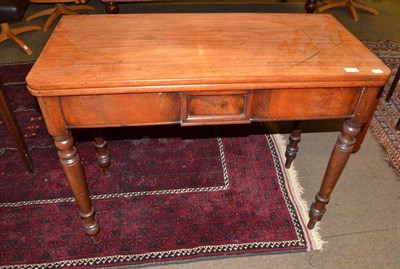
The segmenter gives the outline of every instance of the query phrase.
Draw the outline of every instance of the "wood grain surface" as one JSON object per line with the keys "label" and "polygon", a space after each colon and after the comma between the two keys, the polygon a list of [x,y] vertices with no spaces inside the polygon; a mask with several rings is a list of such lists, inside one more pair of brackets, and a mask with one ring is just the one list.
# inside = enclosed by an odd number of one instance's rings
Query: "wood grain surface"
{"label": "wood grain surface", "polygon": [[[281,88],[294,87],[299,88],[343,86],[380,86],[391,72],[381,61],[339,23],[333,16],[324,14],[307,14],[213,13],[209,14],[136,14],[66,16],[62,18],[27,78],[30,91],[34,96],[52,96],[75,95],[74,89],[79,89],[81,94],[103,94],[137,92],[160,92],[160,86],[164,92],[203,90],[220,90]],[[356,68],[357,72],[348,72],[344,68]]]}

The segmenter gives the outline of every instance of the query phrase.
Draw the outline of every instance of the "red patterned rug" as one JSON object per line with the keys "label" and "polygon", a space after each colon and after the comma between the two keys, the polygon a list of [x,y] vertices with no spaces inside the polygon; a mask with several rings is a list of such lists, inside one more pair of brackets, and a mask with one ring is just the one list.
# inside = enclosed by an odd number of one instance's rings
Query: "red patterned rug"
{"label": "red patterned rug", "polygon": [[101,244],[95,245],[84,234],[75,204],[60,166],[54,146],[46,131],[44,123],[35,101],[27,92],[24,79],[32,63],[0,65],[0,72],[34,162],[35,174],[27,173],[5,128],[0,120],[0,268],[89,268],[173,261],[210,256],[263,252],[268,253],[284,253],[310,250],[320,248],[319,236],[305,228],[307,205],[300,199],[300,189],[293,170],[284,170],[282,163],[283,140],[278,136],[269,134],[265,126],[260,124],[237,126],[182,128],[178,126],[142,127],[107,130],[108,146],[112,159],[111,178],[105,178],[96,162],[95,151],[87,131],[77,130],[73,131],[84,166],[92,196],[102,229],[100,233]]}
{"label": "red patterned rug", "polygon": [[399,82],[389,102],[386,102],[385,99],[389,90],[396,72],[400,64],[400,43],[392,41],[365,41],[364,44],[372,51],[387,65],[392,69],[392,75],[385,87],[371,124],[371,129],[374,135],[380,143],[385,148],[387,155],[387,160],[400,177],[400,131],[395,129],[396,124],[400,117],[400,84]]}

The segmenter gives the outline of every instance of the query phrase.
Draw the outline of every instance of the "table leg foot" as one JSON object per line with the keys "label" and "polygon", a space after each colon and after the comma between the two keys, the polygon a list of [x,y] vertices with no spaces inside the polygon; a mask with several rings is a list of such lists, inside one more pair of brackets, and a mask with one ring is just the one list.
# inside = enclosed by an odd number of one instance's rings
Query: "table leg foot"
{"label": "table leg foot", "polygon": [[98,129],[95,130],[94,145],[97,150],[97,157],[99,166],[101,167],[105,176],[108,177],[110,176],[110,168],[109,170],[110,164],[110,157],[108,152],[106,148],[107,143],[106,142],[103,135],[102,130]]}
{"label": "table leg foot", "polygon": [[91,236],[91,241],[92,239],[93,244],[97,245],[100,244],[101,241],[100,240],[98,236],[99,235],[94,235],[96,236]]}
{"label": "table leg foot", "polygon": [[314,229],[315,226],[317,222],[316,220],[312,220],[311,217],[307,225],[307,228],[310,230]]}
{"label": "table leg foot", "polygon": [[355,138],[360,132],[362,124],[354,121],[351,119],[344,122],[341,134],[339,136],[331,155],[323,180],[319,193],[315,196],[315,202],[311,206],[309,213],[310,219],[307,228],[312,229],[317,222],[321,220],[326,210],[326,204],[328,204],[331,194],[347,162],[352,152],[356,140]]}
{"label": "table leg foot", "polygon": [[319,193],[317,193],[315,199],[315,200],[324,205],[323,206],[322,209],[318,209],[316,206],[316,202],[312,204],[310,210],[309,215],[309,219],[310,217],[307,227],[309,230],[313,229],[316,223],[321,220],[326,210],[326,204],[330,203],[329,202],[329,198],[326,199],[320,196]]}
{"label": "table leg foot", "polygon": [[290,136],[289,137],[289,141],[290,141],[286,148],[285,157],[286,157],[285,168],[289,169],[291,166],[292,161],[296,158],[298,150],[299,150],[298,145],[301,139],[301,135],[303,127],[303,122],[301,121],[295,121],[293,125],[293,129]]}
{"label": "table leg foot", "polygon": [[[100,229],[97,218],[95,217],[95,213],[93,207],[90,212],[86,214],[85,214],[80,211],[79,210],[79,214],[83,220],[83,222],[82,224],[86,232],[91,238],[93,243],[95,244],[99,244],[100,242],[98,235]],[[90,222],[91,219],[94,219],[94,222]]]}
{"label": "table leg foot", "polygon": [[95,218],[95,214],[89,194],[88,188],[79,156],[75,147],[72,136],[68,129],[65,135],[53,136],[55,145],[58,150],[58,155],[72,192],[75,198],[79,208],[79,213],[83,220],[83,226],[88,235],[92,237],[97,235],[100,229],[97,219]]}

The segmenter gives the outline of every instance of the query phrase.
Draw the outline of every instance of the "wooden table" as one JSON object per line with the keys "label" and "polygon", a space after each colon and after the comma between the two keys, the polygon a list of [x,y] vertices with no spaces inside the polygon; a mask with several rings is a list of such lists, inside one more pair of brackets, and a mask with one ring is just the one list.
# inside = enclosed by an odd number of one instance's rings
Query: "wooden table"
{"label": "wooden table", "polygon": [[[334,148],[320,189],[310,211],[309,229],[322,217],[331,193],[353,149],[355,141],[363,125],[371,116],[377,102],[377,96],[390,74],[390,70],[374,55],[330,15],[301,14],[136,14],[132,15],[96,15],[63,17],[48,42],[27,78],[30,93],[37,97],[49,132],[53,136],[64,171],[77,202],[86,232],[95,239],[99,228],[92,205],[82,166],[70,132],[71,128],[88,128],[172,124],[191,125],[249,123],[255,121],[303,120],[345,118],[343,128]],[[98,150],[99,162],[106,172],[110,163],[103,138],[98,134],[95,140]],[[301,130],[298,126],[292,133],[287,155],[294,158]]]}

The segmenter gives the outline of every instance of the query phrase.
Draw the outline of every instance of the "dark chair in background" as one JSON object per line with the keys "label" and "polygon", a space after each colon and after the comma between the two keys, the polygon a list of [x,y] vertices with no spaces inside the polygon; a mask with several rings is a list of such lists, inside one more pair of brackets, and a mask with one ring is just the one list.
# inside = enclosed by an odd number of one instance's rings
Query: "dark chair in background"
{"label": "dark chair in background", "polygon": [[29,3],[29,0],[0,0],[0,24],[1,28],[0,37],[0,43],[9,39],[18,45],[27,55],[31,55],[32,51],[21,39],[17,37],[18,34],[23,33],[29,31],[37,30],[41,30],[41,26],[25,26],[12,29],[9,27],[9,23],[15,21],[21,21],[23,17],[27,7]]}
{"label": "dark chair in background", "polygon": [[[54,8],[43,10],[31,15],[27,19],[27,21],[43,16],[49,15],[43,27],[43,31],[47,32],[50,27],[57,18],[63,15],[80,15],[75,11],[80,10],[94,10],[94,7],[85,4],[88,0],[30,0],[30,3],[46,4],[53,3],[55,4]],[[64,3],[75,3],[75,5],[67,5]]]}
{"label": "dark chair in background", "polygon": [[339,0],[325,5],[320,8],[319,7],[319,12],[322,12],[329,9],[337,7],[341,7],[344,6],[348,8],[352,15],[355,21],[359,20],[358,12],[357,14],[356,8],[358,8],[369,12],[376,15],[380,13],[374,8],[373,8],[361,3],[354,0]]}
{"label": "dark chair in background", "polygon": [[0,115],[12,138],[15,142],[17,149],[23,160],[28,171],[31,173],[34,171],[33,164],[28,151],[27,147],[20,130],[18,124],[7,95],[4,88],[3,83],[0,78]]}

